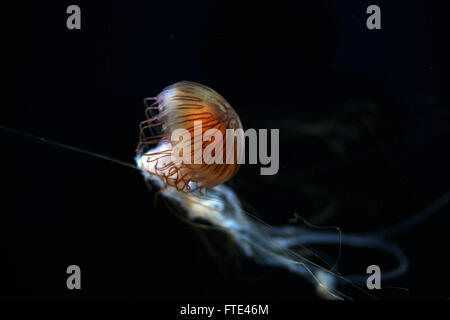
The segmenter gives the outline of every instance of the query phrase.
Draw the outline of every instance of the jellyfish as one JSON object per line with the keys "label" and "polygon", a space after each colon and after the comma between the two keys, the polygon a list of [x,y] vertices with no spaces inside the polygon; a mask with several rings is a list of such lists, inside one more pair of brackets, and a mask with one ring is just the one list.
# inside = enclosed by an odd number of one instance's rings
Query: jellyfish
{"label": "jellyfish", "polygon": [[[198,83],[183,81],[167,87],[155,98],[145,98],[147,119],[140,124],[140,136],[135,159],[137,166],[141,170],[145,180],[160,188],[159,192],[164,198],[176,203],[182,208],[189,221],[201,221],[207,223],[209,227],[221,230],[229,235],[244,254],[261,265],[280,267],[303,277],[317,287],[317,292],[325,298],[334,299],[349,298],[338,289],[338,284],[352,285],[365,292],[358,284],[364,280],[364,275],[352,275],[344,276],[337,271],[335,266],[326,267],[299,253],[299,249],[308,249],[309,245],[330,244],[338,246],[348,246],[384,250],[395,258],[398,264],[393,270],[383,272],[382,280],[388,280],[400,276],[408,269],[408,261],[402,250],[395,243],[385,240],[385,236],[373,235],[343,234],[338,230],[325,230],[318,228],[310,228],[293,225],[271,226],[244,210],[236,193],[224,183],[234,176],[240,167],[237,163],[188,164],[173,155],[178,152],[180,144],[190,144],[190,156],[194,158],[194,150],[207,148],[209,144],[196,141],[195,130],[195,121],[200,121],[204,123],[201,133],[207,133],[212,127],[223,133],[227,129],[241,129],[242,125],[237,113],[223,97],[212,89]],[[181,140],[170,138],[174,131],[181,128],[186,130],[191,134],[191,139]],[[224,137],[211,142],[223,150],[230,146]],[[151,106],[146,103],[153,100]]]}
{"label": "jellyfish", "polygon": [[[383,270],[381,280],[386,281],[399,277],[408,270],[409,262],[401,248],[389,238],[412,228],[446,205],[450,202],[450,192],[446,193],[426,208],[410,218],[376,232],[363,234],[342,233],[338,228],[331,229],[314,226],[299,217],[304,222],[303,226],[289,224],[277,226],[269,225],[253,214],[244,210],[238,195],[226,182],[239,171],[239,160],[242,144],[231,143],[223,133],[228,129],[242,129],[242,124],[237,113],[221,95],[209,87],[193,82],[182,81],[167,87],[156,97],[144,99],[146,119],[139,125],[139,140],[136,151],[135,165],[124,161],[40,137],[18,130],[0,125],[1,130],[10,133],[108,161],[137,170],[143,175],[145,181],[159,189],[156,194],[171,203],[177,204],[183,212],[178,216],[194,226],[219,230],[229,235],[232,240],[245,256],[263,266],[279,267],[298,275],[311,283],[321,297],[328,299],[351,299],[341,288],[349,285],[372,297],[371,293],[364,289],[366,274],[352,275],[344,275],[339,272],[338,262],[331,264],[311,250],[311,246],[324,244],[337,246],[340,254],[341,248],[346,246],[367,249],[381,250],[391,255],[398,263],[390,270]],[[225,156],[225,163],[211,162],[206,152],[206,160],[203,156],[208,148]],[[194,139],[172,139],[174,132],[181,128]],[[190,150],[182,157],[176,156],[180,150]],[[201,154],[201,163],[196,157]],[[212,132],[221,133],[216,137]],[[198,131],[203,138],[199,140]],[[233,149],[229,156],[227,151]],[[312,256],[319,258],[313,261]],[[197,128],[199,121],[202,126]]]}
{"label": "jellyfish", "polygon": [[[226,100],[213,89],[194,82],[182,81],[165,88],[157,97],[144,99],[145,104],[150,100],[156,101],[146,108],[147,115],[157,110],[158,114],[151,116],[140,124],[140,137],[137,149],[138,155],[145,154],[145,162],[151,166],[151,170],[147,170],[145,165],[141,166],[148,174],[157,176],[162,181],[166,187],[175,187],[178,191],[187,192],[211,188],[232,178],[239,169],[237,158],[243,151],[237,149],[240,144],[233,143],[233,154],[229,153],[233,159],[226,159],[225,163],[217,163],[204,158],[204,149],[214,147],[220,155],[226,154],[227,144],[226,129],[242,129],[242,124],[236,112]],[[189,135],[181,141],[173,141],[174,133],[178,130],[185,130]],[[146,130],[161,128],[162,134],[146,136]],[[168,147],[145,152],[148,147],[157,143]],[[189,154],[183,155],[183,159],[177,158],[179,151],[184,150],[187,146]],[[203,140],[212,140],[209,144]]]}

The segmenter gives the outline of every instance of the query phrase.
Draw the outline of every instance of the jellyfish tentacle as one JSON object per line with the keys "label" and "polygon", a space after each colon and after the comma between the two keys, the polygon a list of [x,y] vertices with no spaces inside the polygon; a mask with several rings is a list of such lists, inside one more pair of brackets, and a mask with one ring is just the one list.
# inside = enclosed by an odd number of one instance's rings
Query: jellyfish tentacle
{"label": "jellyfish tentacle", "polygon": [[429,206],[421,211],[417,214],[392,226],[379,230],[373,233],[373,236],[383,238],[387,238],[401,233],[410,229],[419,224],[438,211],[447,205],[450,201],[450,190],[442,195]]}

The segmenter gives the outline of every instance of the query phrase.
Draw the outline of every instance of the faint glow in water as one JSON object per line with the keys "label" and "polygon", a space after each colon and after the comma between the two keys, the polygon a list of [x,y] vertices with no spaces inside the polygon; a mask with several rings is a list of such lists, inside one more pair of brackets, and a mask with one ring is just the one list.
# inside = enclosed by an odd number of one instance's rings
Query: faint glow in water
{"label": "faint glow in water", "polygon": [[[244,211],[235,193],[230,187],[223,184],[207,189],[204,193],[194,192],[188,193],[179,191],[173,186],[165,186],[159,175],[152,174],[160,171],[164,164],[154,161],[155,154],[160,154],[171,148],[170,143],[165,142],[158,145],[146,154],[135,156],[137,165],[142,171],[145,178],[157,186],[162,188],[160,192],[166,198],[177,203],[184,209],[187,216],[191,221],[200,219],[209,223],[214,227],[222,230],[230,235],[233,240],[245,255],[261,265],[283,268],[301,276],[309,281],[317,287],[317,291],[323,298],[336,299],[348,298],[345,294],[338,290],[338,283],[354,286],[370,295],[365,289],[361,288],[357,282],[365,283],[366,275],[355,275],[343,276],[333,269],[321,266],[298,252],[310,245],[322,244],[365,248],[380,249],[393,255],[399,263],[395,269],[382,272],[382,280],[388,280],[399,276],[407,270],[408,264],[406,257],[398,246],[379,237],[353,234],[343,234],[337,231],[323,230],[312,230],[304,227],[288,225],[282,226],[271,226]],[[190,181],[192,190],[195,190],[195,183]]]}

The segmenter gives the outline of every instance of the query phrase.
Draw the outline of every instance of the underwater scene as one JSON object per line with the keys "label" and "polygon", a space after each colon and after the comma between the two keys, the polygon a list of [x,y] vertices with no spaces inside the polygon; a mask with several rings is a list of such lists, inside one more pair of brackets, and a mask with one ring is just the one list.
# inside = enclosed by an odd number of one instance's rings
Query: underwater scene
{"label": "underwater scene", "polygon": [[230,1],[64,2],[46,1],[27,4],[16,2],[8,5],[4,43],[8,73],[0,117],[2,155],[2,245],[2,299],[121,300],[169,301],[171,317],[195,316],[210,317],[246,314],[255,318],[272,315],[272,303],[308,306],[301,301],[350,300],[448,300],[450,283],[448,249],[450,241],[450,115],[447,76],[444,71],[445,9],[426,1],[314,1],[290,2]]}

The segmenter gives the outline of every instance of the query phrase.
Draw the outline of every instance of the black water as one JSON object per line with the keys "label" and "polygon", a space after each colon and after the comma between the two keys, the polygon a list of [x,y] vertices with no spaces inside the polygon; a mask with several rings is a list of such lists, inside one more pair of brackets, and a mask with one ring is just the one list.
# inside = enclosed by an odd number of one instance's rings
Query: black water
{"label": "black water", "polygon": [[[445,39],[443,9],[428,3],[378,1],[382,14],[382,30],[370,31],[366,27],[368,1],[303,1],[299,7],[270,1],[178,2],[147,2],[142,4],[81,2],[82,30],[71,31],[66,28],[66,3],[15,4],[8,9],[4,29],[4,62],[13,71],[1,105],[1,124],[71,145],[132,162],[138,138],[138,123],[144,119],[143,98],[158,94],[163,87],[183,79],[209,85],[223,95],[238,112],[245,128],[280,128],[280,170],[276,176],[259,176],[259,165],[245,165],[229,184],[234,187],[247,209],[272,224],[284,224],[296,213],[318,224],[338,226],[345,232],[367,232],[394,224],[421,211],[450,189],[449,153],[450,123],[442,50]],[[1,225],[7,238],[1,242],[2,297],[117,298],[315,298],[314,289],[305,280],[282,270],[260,267],[240,255],[221,235],[202,233],[179,220],[160,202],[156,206],[139,173],[124,167],[2,133]],[[398,286],[409,290],[386,289],[375,294],[380,297],[411,298],[444,298],[449,296],[449,204],[420,225],[394,238],[410,259],[411,268],[405,276],[382,286]],[[379,252],[361,252],[344,248],[340,264],[343,272],[362,273],[369,264],[379,264],[382,269],[394,266],[391,258]],[[75,292],[66,290],[66,268],[73,263],[82,269],[82,291]],[[216,249],[217,258],[209,252],[203,238]],[[328,255],[336,255],[336,248],[327,248]],[[349,290],[357,298],[365,295]]]}

